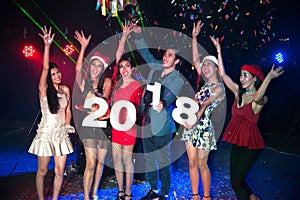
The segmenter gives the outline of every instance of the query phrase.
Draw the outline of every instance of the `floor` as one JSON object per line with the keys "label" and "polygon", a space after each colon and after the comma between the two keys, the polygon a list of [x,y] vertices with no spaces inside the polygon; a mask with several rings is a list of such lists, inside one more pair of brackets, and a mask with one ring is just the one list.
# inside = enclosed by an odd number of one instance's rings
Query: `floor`
{"label": "floor", "polygon": [[[247,177],[247,181],[257,195],[263,200],[269,200],[298,199],[298,191],[300,183],[300,160],[299,137],[292,135],[279,151],[276,150],[280,145],[283,138],[265,133],[267,148],[261,151],[257,159]],[[37,167],[36,157],[26,152],[33,137],[33,133],[30,133],[31,123],[21,122],[16,122],[6,123],[0,130],[0,137],[1,141],[0,150],[0,199],[36,199],[37,195],[35,189],[35,171]],[[230,184],[229,169],[230,144],[220,141],[218,142],[218,150],[211,152],[209,159],[209,165],[212,177],[211,192],[213,199],[237,199]],[[176,150],[184,148],[184,144],[176,138],[173,142],[172,149],[173,154],[171,187],[169,195],[169,199],[189,199],[191,196],[191,189],[189,180],[188,165],[187,157],[185,153],[175,156]],[[78,152],[68,155],[65,177],[60,196],[60,199],[83,199],[82,184],[82,162],[80,162],[80,143],[77,143],[76,137],[72,135],[71,139]],[[106,165],[98,192],[99,199],[114,199],[117,195],[117,186],[113,169]],[[149,189],[149,185],[143,173],[136,173],[132,191],[135,199],[139,199],[147,193]],[[51,199],[53,175],[53,161],[51,161],[45,183],[45,192],[47,199]],[[111,162],[111,157],[109,154],[106,158],[107,162]],[[135,168],[142,167],[136,162]],[[198,191],[202,194],[201,184]]]}

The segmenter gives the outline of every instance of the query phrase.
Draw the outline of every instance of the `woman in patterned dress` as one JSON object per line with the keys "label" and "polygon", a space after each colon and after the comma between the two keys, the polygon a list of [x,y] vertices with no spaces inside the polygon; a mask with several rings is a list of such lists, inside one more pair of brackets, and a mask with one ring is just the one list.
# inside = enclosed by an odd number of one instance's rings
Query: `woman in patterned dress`
{"label": "woman in patterned dress", "polygon": [[67,155],[73,152],[73,148],[67,132],[75,132],[74,126],[69,125],[72,117],[70,107],[70,92],[68,87],[61,84],[61,73],[58,67],[55,63],[49,61],[50,47],[53,41],[54,34],[51,35],[51,26],[49,32],[45,26],[42,30],[43,34],[39,34],[43,39],[45,45],[44,50],[43,66],[39,83],[39,94],[42,116],[41,121],[38,126],[37,133],[28,151],[30,153],[37,155],[38,159],[38,169],[36,175],[36,187],[39,199],[44,200],[44,179],[47,173],[49,161],[51,156],[54,156],[55,168],[54,170],[55,174],[53,190],[53,200],[57,199],[63,181],[64,171]]}
{"label": "woman in patterned dress", "polygon": [[225,97],[225,92],[224,87],[218,76],[218,65],[223,65],[221,56],[217,61],[216,56],[205,56],[201,64],[199,60],[199,54],[197,44],[197,37],[203,24],[200,20],[194,27],[192,33],[192,51],[193,61],[199,75],[200,76],[202,75],[206,82],[204,86],[201,87],[200,91],[195,94],[195,101],[199,104],[200,108],[197,114],[197,121],[195,125],[186,124],[183,134],[183,139],[186,143],[187,154],[189,161],[189,170],[192,189],[192,199],[201,199],[198,191],[199,179],[199,174],[198,169],[200,169],[201,178],[203,189],[203,199],[211,199],[210,193],[211,175],[207,163],[210,150],[216,150],[217,148],[216,144],[217,140],[211,120],[211,114],[213,111],[221,102]]}

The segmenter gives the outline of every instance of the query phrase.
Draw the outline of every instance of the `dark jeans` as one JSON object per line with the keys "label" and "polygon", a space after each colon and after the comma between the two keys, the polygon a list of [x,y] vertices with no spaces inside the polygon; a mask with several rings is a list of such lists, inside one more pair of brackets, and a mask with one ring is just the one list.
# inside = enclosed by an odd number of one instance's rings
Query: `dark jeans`
{"label": "dark jeans", "polygon": [[150,184],[152,190],[156,190],[158,181],[158,171],[160,176],[162,186],[161,190],[166,196],[169,192],[170,186],[170,148],[171,134],[163,136],[153,136],[149,137],[151,133],[150,127],[144,127],[144,136],[143,141],[143,145],[145,161],[146,169]]}
{"label": "dark jeans", "polygon": [[236,145],[232,145],[231,155],[230,160],[230,174],[231,184],[239,200],[249,200],[249,196],[253,193],[249,186],[248,185],[244,180],[250,168],[255,160],[257,156],[258,150],[249,149],[246,147],[241,147]]}

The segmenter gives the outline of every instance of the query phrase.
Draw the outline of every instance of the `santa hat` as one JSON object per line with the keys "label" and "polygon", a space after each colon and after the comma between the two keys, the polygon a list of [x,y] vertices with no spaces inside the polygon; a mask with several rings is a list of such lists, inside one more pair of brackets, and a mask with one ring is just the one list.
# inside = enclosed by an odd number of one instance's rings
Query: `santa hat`
{"label": "santa hat", "polygon": [[104,70],[108,67],[109,59],[110,61],[109,57],[103,55],[98,52],[94,52],[93,56],[90,58],[90,62],[91,61],[95,59],[99,60],[103,65],[104,66]]}
{"label": "santa hat", "polygon": [[211,55],[204,57],[202,63],[201,64],[201,68],[205,60],[207,60],[207,59],[212,61],[213,62],[218,66],[218,59],[214,56]]}
{"label": "santa hat", "polygon": [[254,75],[258,77],[262,83],[264,79],[264,77],[263,72],[261,68],[259,66],[251,64],[246,64],[242,66],[241,69],[242,70],[249,72]]}

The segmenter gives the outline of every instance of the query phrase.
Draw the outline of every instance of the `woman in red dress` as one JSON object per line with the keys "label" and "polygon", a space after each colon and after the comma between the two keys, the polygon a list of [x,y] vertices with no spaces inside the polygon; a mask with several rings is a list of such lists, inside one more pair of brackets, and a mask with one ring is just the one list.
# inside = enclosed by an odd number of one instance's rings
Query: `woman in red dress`
{"label": "woman in red dress", "polygon": [[[128,130],[124,131],[120,131],[113,127],[112,130],[112,154],[114,162],[115,173],[118,184],[118,195],[117,199],[126,199],[124,200],[132,199],[131,188],[133,181],[133,177],[134,169],[132,156],[133,152],[134,145],[136,141],[136,137],[137,129],[136,125],[132,125],[134,126]],[[122,57],[124,49],[125,43],[127,37],[131,31],[129,26],[123,26],[123,32],[121,40],[119,42],[119,46],[116,53],[116,62],[118,66],[119,73],[121,77],[118,82],[113,91],[112,98],[112,106],[116,103],[121,100],[125,100],[131,102],[137,108],[140,102],[142,91],[141,85],[134,77],[134,67],[129,58]],[[126,122],[127,115],[128,109],[122,108],[118,116],[118,120],[121,125]],[[124,170],[125,172],[126,186],[124,192]]]}
{"label": "woman in red dress", "polygon": [[[274,69],[274,65],[265,78],[261,69],[259,66],[251,64],[246,64],[242,66],[240,74],[240,85],[234,83],[230,77],[225,72],[223,65],[219,65],[219,73],[227,87],[235,94],[235,100],[232,107],[232,117],[223,135],[223,140],[232,144],[230,163],[230,172],[231,184],[238,198],[244,200],[257,200],[259,199],[252,191],[248,185],[244,180],[251,166],[255,160],[259,149],[265,148],[265,145],[259,129],[257,123],[262,109],[268,100],[265,94],[267,88],[272,79],[279,77],[284,72],[282,67],[278,67]],[[221,49],[219,39],[211,38],[219,54],[221,53]]]}

